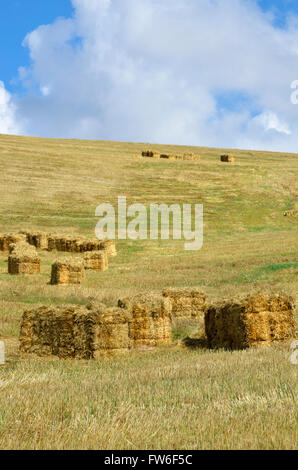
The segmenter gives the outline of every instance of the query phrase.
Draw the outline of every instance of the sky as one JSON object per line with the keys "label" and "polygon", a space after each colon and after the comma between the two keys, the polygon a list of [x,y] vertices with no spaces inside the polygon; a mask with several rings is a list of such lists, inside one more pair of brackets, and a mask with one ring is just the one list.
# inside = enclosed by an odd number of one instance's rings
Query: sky
{"label": "sky", "polygon": [[298,152],[298,106],[291,102],[291,83],[298,78],[298,2],[293,0],[52,0],[48,3],[38,0],[0,0],[0,133],[62,138],[74,138],[144,142]]}

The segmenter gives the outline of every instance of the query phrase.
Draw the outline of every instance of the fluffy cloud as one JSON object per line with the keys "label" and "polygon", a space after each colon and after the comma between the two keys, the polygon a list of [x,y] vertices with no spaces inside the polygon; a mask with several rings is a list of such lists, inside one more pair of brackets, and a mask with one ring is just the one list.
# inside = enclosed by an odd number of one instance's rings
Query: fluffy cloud
{"label": "fluffy cloud", "polygon": [[16,114],[16,109],[11,96],[4,86],[4,82],[0,81],[0,133],[7,134],[16,134],[21,133],[21,126],[17,123]]}
{"label": "fluffy cloud", "polygon": [[[32,63],[29,68],[20,70],[20,77],[26,90],[25,96],[18,100],[18,118],[27,120],[27,133],[53,137],[71,137],[235,147],[261,148],[293,151],[297,150],[298,107],[290,103],[290,83],[297,78],[298,33],[297,20],[293,16],[285,29],[275,27],[270,16],[262,12],[254,1],[234,0],[72,0],[75,15],[69,19],[58,19],[52,24],[39,27],[25,38],[24,45],[28,48]],[[230,97],[225,103],[220,97],[228,93]]]}

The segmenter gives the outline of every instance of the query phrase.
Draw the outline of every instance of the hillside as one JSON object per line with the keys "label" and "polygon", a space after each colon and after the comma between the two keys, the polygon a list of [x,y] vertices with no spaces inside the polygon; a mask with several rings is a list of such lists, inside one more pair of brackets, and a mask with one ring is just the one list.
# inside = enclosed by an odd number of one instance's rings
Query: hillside
{"label": "hillside", "polygon": [[[42,268],[40,275],[18,279],[7,274],[7,253],[0,253],[0,338],[5,340],[8,351],[8,366],[0,370],[0,386],[7,400],[12,400],[10,408],[4,407],[0,420],[0,448],[248,448],[294,448],[295,404],[295,372],[290,360],[289,345],[263,350],[236,353],[186,349],[176,344],[162,351],[133,354],[129,357],[98,363],[20,360],[17,349],[20,320],[23,310],[29,306],[44,304],[86,304],[94,298],[113,306],[119,297],[143,290],[159,291],[165,286],[201,286],[211,300],[258,290],[286,291],[298,299],[298,279],[297,218],[284,217],[285,211],[298,206],[298,155],[224,149],[181,147],[113,142],[45,139],[0,135],[0,232],[33,229],[93,237],[96,223],[95,210],[99,204],[109,202],[116,206],[118,195],[127,196],[128,203],[202,203],[204,207],[204,246],[200,252],[186,252],[183,241],[116,241],[118,252],[108,271],[99,274],[89,273],[81,287],[58,288],[48,285],[54,253],[41,252]],[[200,162],[164,161],[134,156],[147,148],[174,153],[195,152],[201,156]],[[236,154],[236,164],[221,164],[219,156],[227,151]],[[182,337],[184,332],[176,331],[176,337]],[[78,437],[78,428],[83,435]]]}

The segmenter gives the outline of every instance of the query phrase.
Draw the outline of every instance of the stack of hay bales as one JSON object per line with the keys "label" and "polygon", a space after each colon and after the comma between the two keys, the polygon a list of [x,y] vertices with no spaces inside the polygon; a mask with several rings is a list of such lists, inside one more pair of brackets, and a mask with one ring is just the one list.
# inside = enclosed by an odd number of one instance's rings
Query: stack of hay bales
{"label": "stack of hay bales", "polygon": [[52,267],[51,278],[51,285],[67,285],[72,284],[79,285],[85,279],[85,275],[84,264],[83,260],[76,258],[62,258],[53,263]]}
{"label": "stack of hay bales", "polygon": [[17,234],[8,233],[4,234],[0,234],[0,251],[9,251],[9,247],[11,244],[15,244],[21,242],[26,242],[26,235],[24,234]]}
{"label": "stack of hay bales", "polygon": [[182,159],[185,161],[198,161],[200,160],[200,156],[193,153],[187,153],[183,155]]}
{"label": "stack of hay bales", "polygon": [[40,273],[40,259],[37,254],[36,248],[24,242],[13,244],[10,245],[10,253],[8,259],[8,273],[13,275],[20,274],[35,274]]}
{"label": "stack of hay bales", "polygon": [[48,251],[53,251],[55,250],[60,252],[79,253],[83,253],[91,251],[98,251],[100,248],[101,241],[96,239],[89,240],[83,237],[76,237],[65,235],[52,235],[48,237]]}
{"label": "stack of hay bales", "polygon": [[290,211],[286,211],[284,214],[285,217],[297,217],[298,219],[298,210],[288,210]]}
{"label": "stack of hay bales", "polygon": [[280,342],[288,339],[292,337],[294,333],[294,302],[292,298],[284,294],[276,295],[264,295],[258,293],[239,300],[224,301],[220,304],[210,306],[207,310],[205,316],[205,329],[209,347],[213,348],[242,349],[259,346],[268,345],[273,342]]}
{"label": "stack of hay bales", "polygon": [[106,251],[107,255],[113,257],[117,256],[117,252],[114,240],[106,240],[99,242],[99,249],[102,250]]}
{"label": "stack of hay bales", "polygon": [[161,154],[160,157],[161,159],[176,160],[177,158],[177,156],[173,154]]}
{"label": "stack of hay bales", "polygon": [[142,154],[143,157],[155,158],[159,158],[160,156],[160,154],[156,152],[149,150],[145,151],[143,151]]}
{"label": "stack of hay bales", "polygon": [[86,252],[84,256],[84,263],[85,269],[89,270],[106,271],[108,268],[108,256],[106,250],[102,250],[100,251]]}
{"label": "stack of hay bales", "polygon": [[19,232],[25,235],[26,237],[27,243],[31,245],[36,247],[38,249],[44,250],[48,250],[48,240],[49,236],[47,233],[39,231],[34,232],[26,231]]}
{"label": "stack of hay bales", "polygon": [[221,155],[221,162],[234,163],[235,161],[235,156],[230,154],[226,154],[228,155]]}
{"label": "stack of hay bales", "polygon": [[163,296],[170,300],[172,306],[172,310],[171,314],[173,319],[183,320],[188,319],[194,319],[196,320],[204,318],[204,313],[207,305],[206,301],[207,297],[200,289],[190,288],[169,288],[163,290]]}
{"label": "stack of hay bales", "polygon": [[151,294],[141,294],[129,299],[119,300],[118,305],[123,308],[127,309],[129,316],[129,329],[130,347],[132,348],[153,347],[171,343],[171,304],[169,300],[159,295]]}

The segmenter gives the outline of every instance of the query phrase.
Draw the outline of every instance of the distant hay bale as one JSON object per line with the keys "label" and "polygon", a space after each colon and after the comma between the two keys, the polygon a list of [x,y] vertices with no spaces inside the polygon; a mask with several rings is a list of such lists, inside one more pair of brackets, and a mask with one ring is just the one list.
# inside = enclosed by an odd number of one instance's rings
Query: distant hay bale
{"label": "distant hay bale", "polygon": [[85,269],[89,270],[106,271],[108,268],[108,256],[106,251],[104,250],[100,250],[102,251],[87,252],[85,253],[84,258],[84,265]]}
{"label": "distant hay bale", "polygon": [[129,329],[130,347],[132,348],[153,347],[171,343],[171,324],[170,320],[171,312],[171,304],[169,300],[158,295],[150,294],[141,294],[130,299],[126,299],[123,304],[129,313]]}
{"label": "distant hay bale", "polygon": [[160,154],[157,152],[152,151],[150,150],[146,150],[148,151],[143,151],[142,154],[143,157],[156,158],[160,158]]}
{"label": "distant hay bale", "polygon": [[286,211],[284,214],[285,217],[294,217],[298,218],[298,210],[288,210],[290,211]]}
{"label": "distant hay bale", "polygon": [[0,251],[9,251],[9,247],[12,243],[13,244],[21,242],[26,242],[26,235],[21,233],[17,234],[7,233],[3,233],[5,234],[0,234]]}
{"label": "distant hay bale", "polygon": [[177,156],[173,154],[161,154],[160,157],[161,159],[176,160],[177,158]]}
{"label": "distant hay bale", "polygon": [[26,235],[27,244],[28,243],[33,246],[34,246],[38,249],[44,250],[48,250],[48,240],[49,236],[47,233],[39,231],[29,232],[31,231],[23,231],[19,233]]}
{"label": "distant hay bale", "polygon": [[235,156],[230,154],[225,154],[227,155],[221,155],[221,162],[234,163],[236,159],[235,160]]}
{"label": "distant hay bale", "polygon": [[264,295],[259,293],[239,300],[224,301],[220,304],[210,306],[207,310],[205,316],[205,329],[209,347],[213,348],[242,349],[270,344],[273,342],[280,342],[288,339],[292,337],[295,329],[294,316],[294,302],[292,298],[284,294],[276,295]]}
{"label": "distant hay bale", "polygon": [[51,285],[59,285],[80,284],[84,280],[85,276],[84,264],[82,260],[77,258],[62,258],[53,263],[52,267],[51,278]]}
{"label": "distant hay bale", "polygon": [[22,274],[35,274],[40,273],[40,259],[37,254],[35,247],[23,242],[12,244],[10,246],[10,253],[8,259],[8,273],[13,275]]}
{"label": "distant hay bale", "polygon": [[22,320],[20,334],[20,352],[35,354],[39,356],[58,356],[59,358],[96,359],[106,355],[122,354],[129,351],[128,319],[126,312],[108,308],[104,306],[91,310],[76,306],[62,307],[49,306],[25,311]]}
{"label": "distant hay bale", "polygon": [[173,319],[203,319],[206,306],[206,301],[207,297],[201,290],[193,288],[169,288],[163,290],[163,296],[169,299],[172,306],[172,310],[171,314]]}
{"label": "distant hay bale", "polygon": [[106,240],[99,242],[99,250],[103,250],[107,252],[108,256],[114,257],[117,256],[117,252],[114,240]]}
{"label": "distant hay bale", "polygon": [[186,153],[182,156],[182,160],[187,161],[200,161],[200,155],[199,155],[192,153]]}

